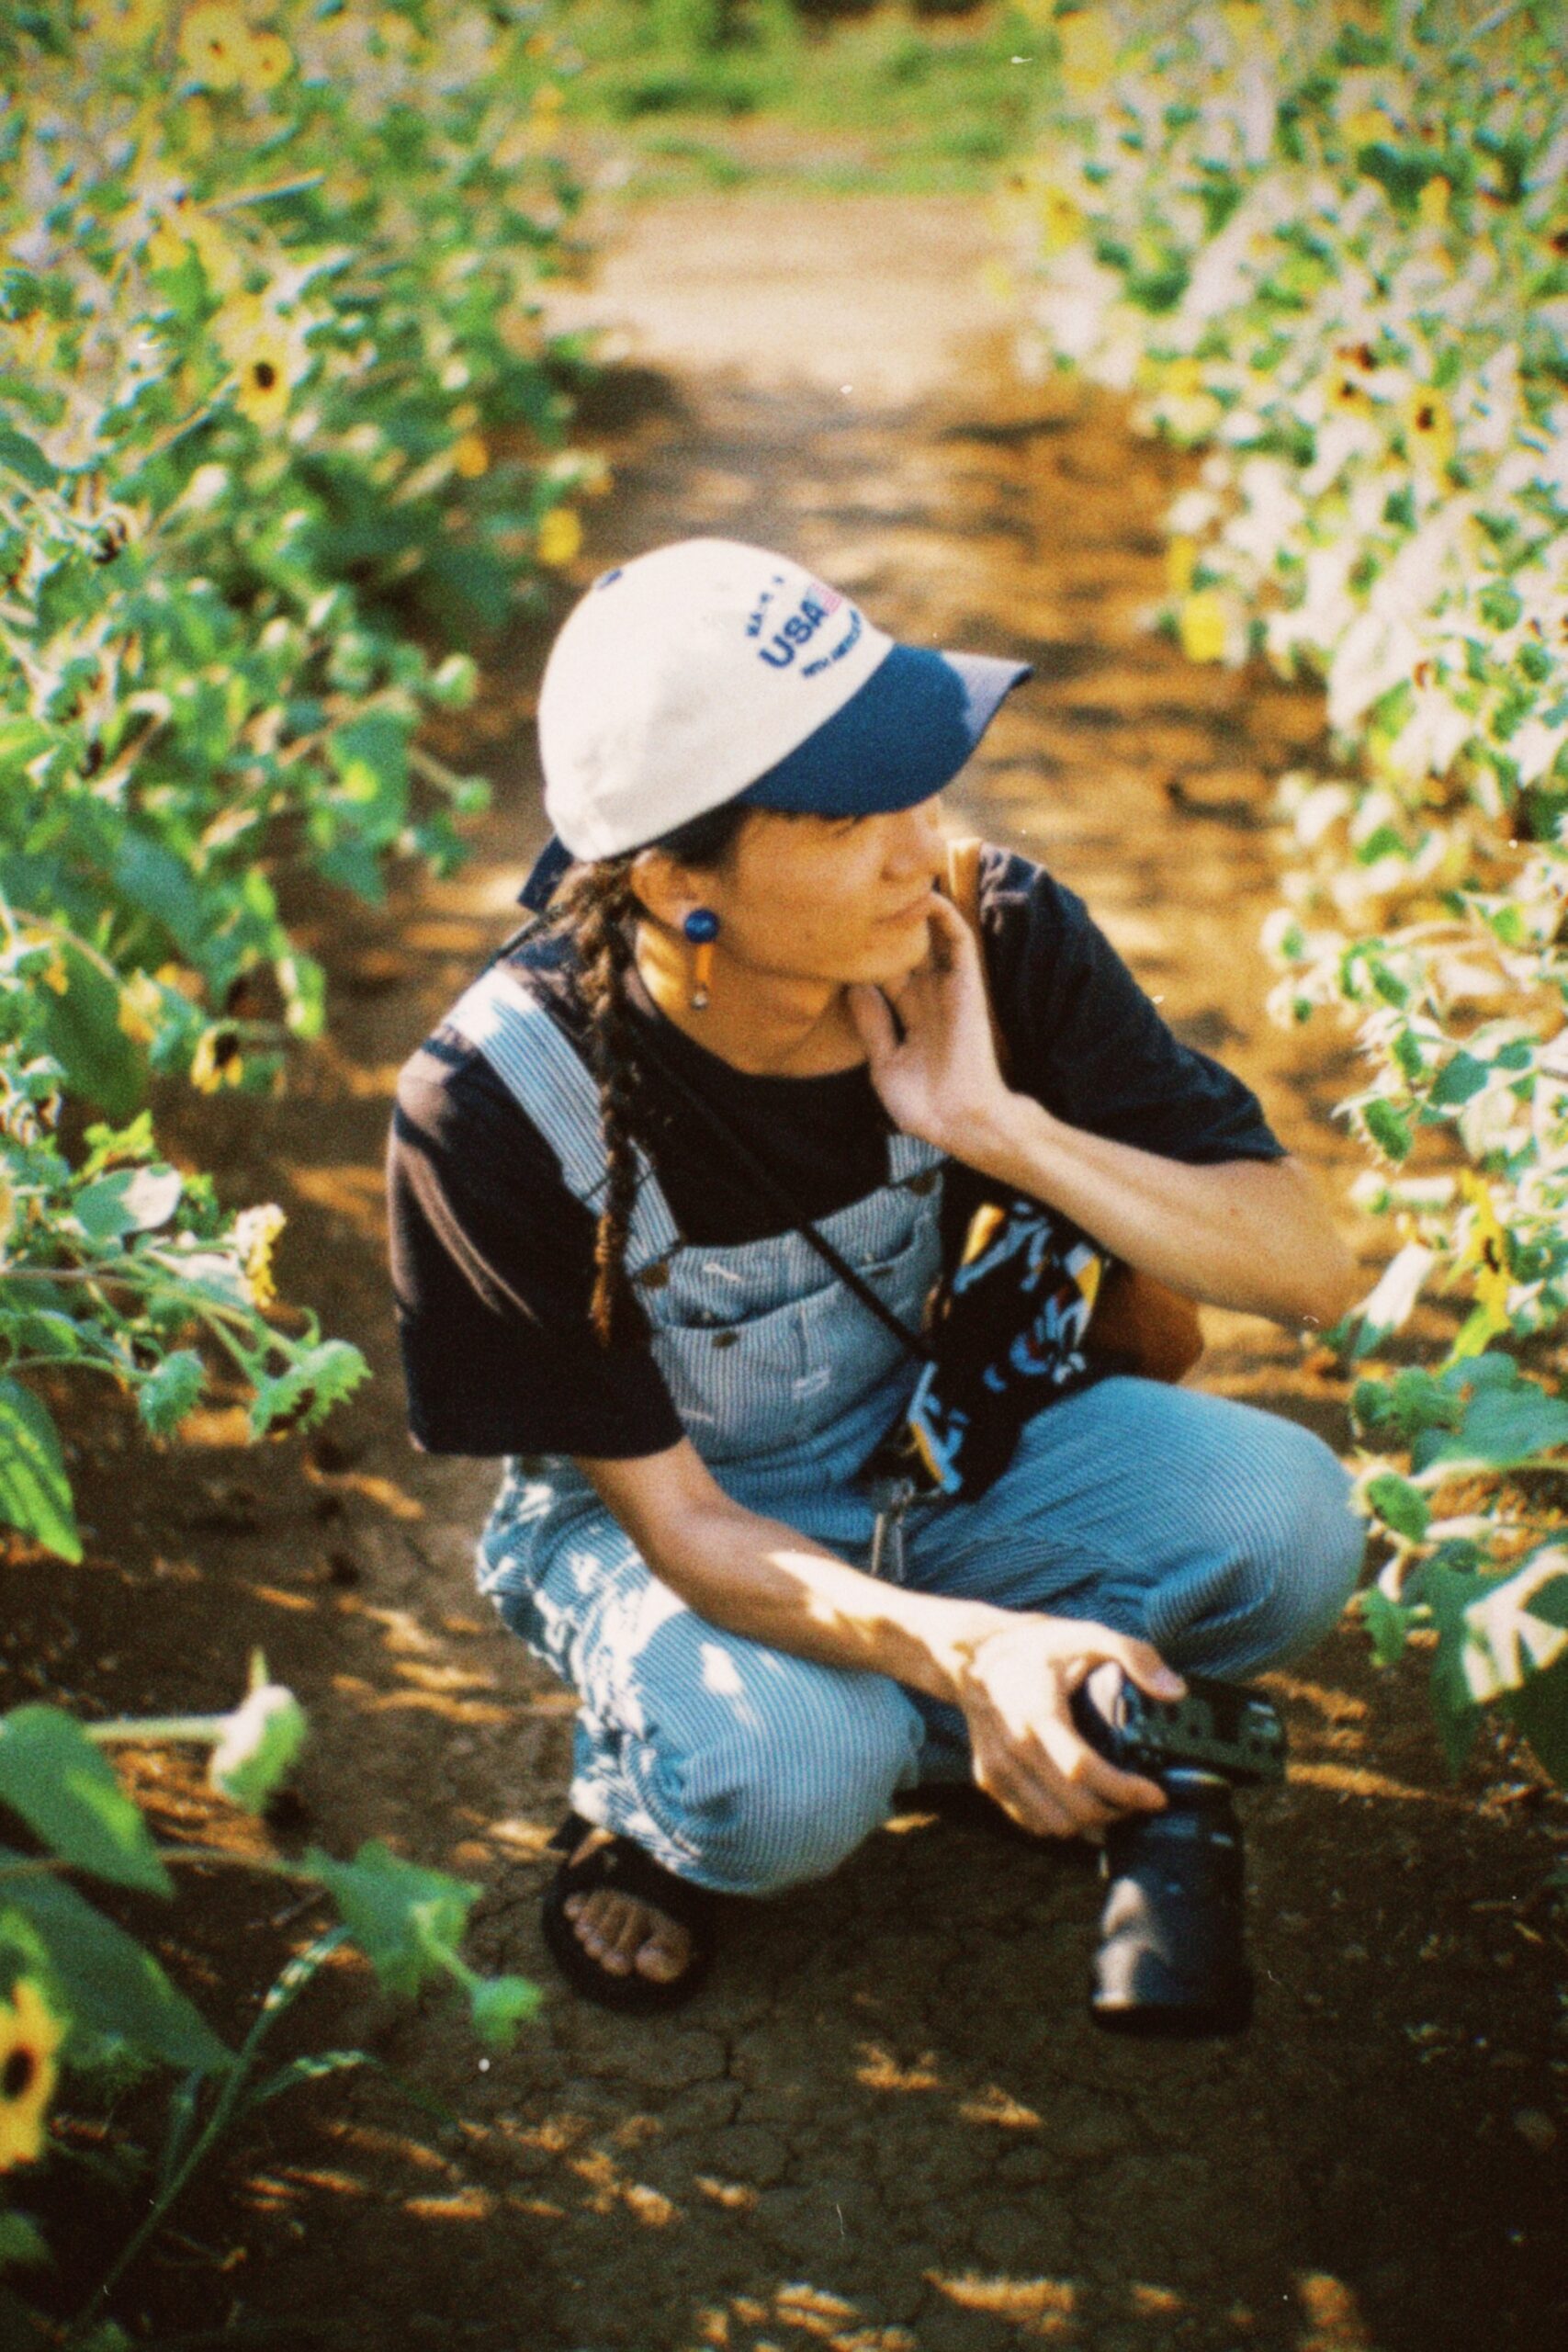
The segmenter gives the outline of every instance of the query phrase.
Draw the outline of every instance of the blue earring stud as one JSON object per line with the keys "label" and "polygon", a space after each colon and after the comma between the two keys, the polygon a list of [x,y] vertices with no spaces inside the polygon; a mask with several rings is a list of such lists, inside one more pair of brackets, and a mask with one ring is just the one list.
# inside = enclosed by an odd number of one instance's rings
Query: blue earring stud
{"label": "blue earring stud", "polygon": [[682,931],[694,948],[692,988],[689,1001],[693,1010],[705,1010],[708,1007],[714,942],[720,929],[719,918],[711,909],[698,907],[683,919]]}

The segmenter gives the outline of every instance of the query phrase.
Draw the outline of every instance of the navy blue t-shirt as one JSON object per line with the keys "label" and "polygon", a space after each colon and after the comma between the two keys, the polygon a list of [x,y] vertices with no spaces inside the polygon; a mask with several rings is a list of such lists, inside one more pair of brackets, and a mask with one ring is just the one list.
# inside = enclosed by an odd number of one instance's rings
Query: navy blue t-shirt
{"label": "navy blue t-shirt", "polygon": [[[629,1458],[666,1450],[683,1431],[649,1348],[637,1338],[603,1350],[589,1325],[596,1221],[565,1187],[556,1155],[477,1047],[443,1024],[412,1056],[400,1073],[388,1158],[391,1265],[413,1443],[423,1451],[487,1456],[516,1453]],[[1067,1124],[1190,1164],[1284,1156],[1251,1090],[1212,1057],[1179,1041],[1077,896],[1028,859],[988,847],[980,863],[980,929],[993,1006],[1008,1046],[1010,1082]],[[661,1017],[637,987],[629,1017],[657,1033],[658,1052],[714,1106],[809,1218],[825,1218],[887,1182],[889,1122],[863,1066],[822,1077],[767,1077],[737,1070]],[[723,1153],[687,1102],[651,1070],[638,1079],[635,1124],[684,1240],[698,1246],[737,1246],[785,1229],[783,1214]],[[583,1035],[569,941],[532,932],[509,952],[509,964],[543,998],[570,1036]],[[955,1241],[967,1217],[963,1177],[946,1188],[949,1231]]]}

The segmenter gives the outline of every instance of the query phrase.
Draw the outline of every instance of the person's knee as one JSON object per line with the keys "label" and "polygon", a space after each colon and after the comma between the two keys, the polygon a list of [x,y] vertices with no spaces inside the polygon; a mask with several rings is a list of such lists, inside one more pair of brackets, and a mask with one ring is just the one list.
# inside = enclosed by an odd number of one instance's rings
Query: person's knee
{"label": "person's knee", "polygon": [[763,1896],[829,1874],[886,1818],[893,1794],[919,1745],[920,1725],[912,1705],[896,1683],[869,1675],[851,1678],[852,1694],[815,1716],[809,1724],[735,1720],[681,1766],[679,1800],[682,1838],[700,1857],[703,1875],[709,1884]]}
{"label": "person's knee", "polygon": [[1252,1634],[1270,1664],[1301,1654],[1325,1636],[1337,1621],[1356,1583],[1365,1549],[1366,1525],[1353,1508],[1351,1476],[1328,1445],[1298,1425],[1280,1422],[1255,1501],[1246,1554],[1258,1590]]}
{"label": "person's knee", "polygon": [[1367,1524],[1353,1506],[1351,1476],[1329,1447],[1309,1435],[1310,1466],[1295,1489],[1288,1568],[1280,1585],[1282,1620],[1277,1658],[1293,1656],[1317,1643],[1337,1624],[1359,1579],[1366,1548]]}
{"label": "person's knee", "polygon": [[1210,1494],[1203,1557],[1150,1597],[1150,1635],[1177,1666],[1227,1674],[1245,1673],[1299,1656],[1323,1638],[1337,1623],[1356,1583],[1364,1550],[1365,1526],[1352,1506],[1350,1474],[1325,1443],[1298,1425],[1269,1416]]}

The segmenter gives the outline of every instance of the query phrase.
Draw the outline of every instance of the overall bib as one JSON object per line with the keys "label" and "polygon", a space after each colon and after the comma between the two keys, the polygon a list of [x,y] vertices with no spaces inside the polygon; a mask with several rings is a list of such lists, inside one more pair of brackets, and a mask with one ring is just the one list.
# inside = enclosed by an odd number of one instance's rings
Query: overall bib
{"label": "overall bib", "polygon": [[[1176,1663],[1235,1674],[1311,1645],[1340,1611],[1362,1549],[1345,1471],[1326,1447],[1294,1425],[1222,1398],[1111,1377],[1055,1403],[1028,1424],[1010,1468],[975,1503],[920,1496],[907,1504],[892,1543],[874,1541],[889,1494],[856,1476],[910,1396],[920,1367],[797,1232],[719,1249],[686,1243],[641,1148],[625,1265],[650,1326],[650,1347],[688,1438],[728,1496],[863,1566],[921,1589],[1089,1618],[1156,1642]],[[581,1816],[637,1839],[669,1870],[725,1891],[761,1894],[829,1872],[887,1815],[896,1790],[971,1769],[962,1716],[881,1674],[818,1664],[715,1627],[661,1583],[570,1459],[511,1455],[478,1548],[478,1583],[510,1627],[579,1694],[570,1804]],[[445,1016],[490,1062],[554,1151],[569,1190],[596,1216],[606,1178],[597,1087],[586,1063],[550,1014],[506,966],[491,966]],[[939,1272],[944,1154],[917,1137],[892,1134],[885,1183],[818,1224],[820,1231],[911,1328]]]}

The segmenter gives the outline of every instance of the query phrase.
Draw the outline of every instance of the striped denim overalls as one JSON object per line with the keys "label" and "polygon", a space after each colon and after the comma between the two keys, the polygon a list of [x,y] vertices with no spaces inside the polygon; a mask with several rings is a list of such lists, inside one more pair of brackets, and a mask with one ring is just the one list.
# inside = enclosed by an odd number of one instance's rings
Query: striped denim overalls
{"label": "striped denim overalls", "polygon": [[[1200,1393],[1114,1377],[1061,1399],[1029,1423],[1010,1470],[974,1504],[917,1497],[885,1546],[886,1491],[857,1483],[856,1473],[909,1397],[919,1366],[796,1232],[721,1249],[684,1243],[653,1170],[641,1151],[626,1264],[650,1324],[651,1349],[690,1441],[733,1500],[911,1587],[1089,1618],[1154,1639],[1178,1662],[1235,1674],[1309,1645],[1338,1614],[1362,1549],[1342,1466],[1316,1439],[1275,1417]],[[513,1455],[478,1546],[478,1581],[509,1626],[579,1694],[571,1801],[580,1815],[638,1839],[669,1869],[727,1891],[760,1893],[827,1873],[886,1816],[896,1789],[969,1770],[961,1716],[882,1675],[817,1664],[715,1627],[661,1584],[570,1460]],[[595,1213],[606,1175],[596,1086],[578,1050],[525,985],[500,963],[485,971],[445,1018],[489,1060],[557,1155],[569,1190]],[[818,1226],[900,1317],[914,1325],[939,1267],[943,1154],[916,1138],[893,1135],[886,1183]]]}

